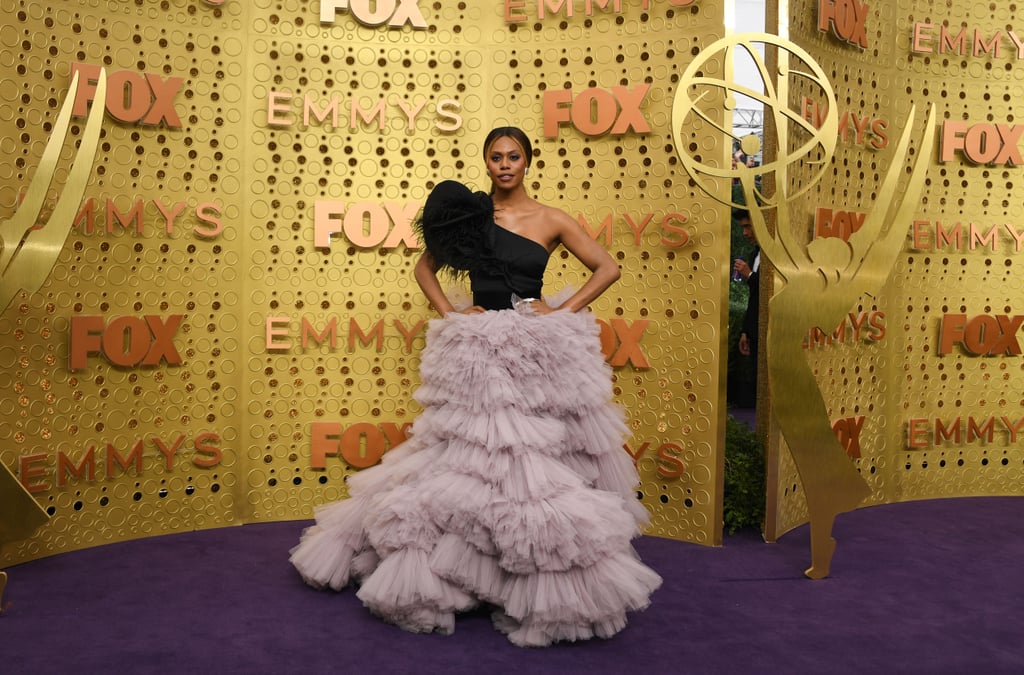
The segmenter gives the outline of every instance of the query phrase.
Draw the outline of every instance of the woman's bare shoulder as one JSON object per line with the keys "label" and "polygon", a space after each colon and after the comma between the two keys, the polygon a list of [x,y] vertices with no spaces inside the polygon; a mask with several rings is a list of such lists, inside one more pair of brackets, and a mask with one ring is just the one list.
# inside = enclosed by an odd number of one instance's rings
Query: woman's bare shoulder
{"label": "woman's bare shoulder", "polygon": [[560,229],[567,226],[577,224],[577,221],[564,210],[558,207],[544,204],[540,204],[541,208],[541,215],[544,221],[552,226]]}

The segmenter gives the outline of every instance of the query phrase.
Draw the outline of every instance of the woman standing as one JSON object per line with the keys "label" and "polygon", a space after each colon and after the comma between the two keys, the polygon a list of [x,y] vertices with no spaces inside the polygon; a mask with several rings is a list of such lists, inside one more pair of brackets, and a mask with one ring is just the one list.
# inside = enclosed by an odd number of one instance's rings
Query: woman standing
{"label": "woman standing", "polygon": [[[317,524],[307,529],[290,558],[308,584],[341,589],[354,577],[361,584],[357,596],[377,615],[410,631],[452,633],[455,614],[485,603],[494,606],[493,621],[516,645],[541,646],[557,641],[609,637],[625,627],[627,611],[644,608],[662,579],[639,561],[630,543],[648,516],[635,497],[636,470],[622,446],[626,433],[621,410],[611,402],[611,373],[601,354],[597,323],[585,308],[620,276],[616,262],[566,213],[533,200],[525,191],[524,180],[532,160],[532,145],[521,129],[504,127],[493,130],[484,142],[484,157],[493,192],[474,194],[453,180],[439,183],[425,204],[420,225],[426,251],[415,267],[415,278],[441,318],[430,323],[420,371],[422,384],[414,396],[424,409],[414,424],[410,440],[386,454],[381,464],[349,478],[351,498],[317,509]],[[561,244],[592,271],[586,283],[557,307],[540,300],[543,274],[550,253]],[[459,310],[446,295],[436,275],[443,270],[470,278],[474,304]]]}

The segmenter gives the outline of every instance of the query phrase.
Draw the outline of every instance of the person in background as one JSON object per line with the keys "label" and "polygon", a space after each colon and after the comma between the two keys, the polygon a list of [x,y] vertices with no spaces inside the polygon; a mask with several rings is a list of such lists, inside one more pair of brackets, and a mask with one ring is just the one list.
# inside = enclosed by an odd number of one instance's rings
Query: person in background
{"label": "person in background", "polygon": [[759,306],[759,282],[760,252],[749,211],[737,208],[733,213],[733,218],[740,224],[744,237],[754,245],[749,262],[739,258],[734,261],[733,272],[748,284],[749,295],[738,344],[739,352],[753,360],[753,386],[756,397],[757,383],[757,374]]}

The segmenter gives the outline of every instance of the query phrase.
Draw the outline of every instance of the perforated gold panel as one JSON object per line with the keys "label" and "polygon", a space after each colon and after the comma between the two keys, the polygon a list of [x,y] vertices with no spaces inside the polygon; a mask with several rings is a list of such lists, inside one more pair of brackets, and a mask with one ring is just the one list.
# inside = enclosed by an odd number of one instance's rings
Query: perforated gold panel
{"label": "perforated gold panel", "polygon": [[[890,147],[909,120],[911,103],[920,110],[931,103],[937,108],[936,147],[914,221],[901,224],[908,232],[903,252],[879,297],[864,296],[842,328],[823,326],[823,333],[809,336],[808,354],[825,397],[833,425],[874,493],[867,504],[965,495],[1020,494],[1024,460],[1019,439],[1022,423],[1019,286],[1013,272],[1021,247],[1021,194],[1016,181],[1020,163],[1013,102],[1021,92],[1021,63],[1012,3],[868,2],[863,21],[852,13],[819,29],[818,1],[789,2],[790,37],[811,52],[829,76],[848,127],[840,133],[835,159],[816,197],[805,205],[807,236],[839,236],[876,202],[879,179],[889,164]],[[806,507],[792,461],[784,450],[779,457],[778,501],[774,509],[779,534],[806,520]],[[789,104],[812,117],[822,112],[795,91]],[[832,215],[817,215],[819,207],[831,210]]]}
{"label": "perforated gold panel", "polygon": [[[52,517],[36,537],[5,552],[4,564],[121,539],[248,522],[308,518],[315,505],[346,496],[345,477],[399,441],[418,410],[412,399],[429,310],[411,275],[419,247],[408,226],[433,183],[451,177],[486,190],[480,143],[493,125],[515,124],[530,133],[537,149],[529,189],[541,200],[568,210],[620,261],[624,278],[594,305],[633,435],[626,444],[643,473],[639,496],[653,514],[652,533],[711,545],[721,537],[720,303],[728,253],[727,212],[692,187],[678,165],[669,128],[674,79],[703,44],[723,33],[719,3],[664,1],[593,4],[589,13],[581,3],[414,2],[425,23],[357,1],[321,21],[319,3],[294,0],[41,3],[3,0],[6,22],[0,30],[0,148],[12,161],[0,165],[0,218],[9,217],[35,173],[55,115],[65,101],[74,62],[86,76],[103,66],[112,90],[85,203],[51,276],[37,293],[20,293],[0,318],[0,460],[17,473]],[[555,254],[545,284],[550,291],[581,282],[584,269],[565,255]],[[545,119],[545,92],[569,89],[584,103],[558,106],[568,119]],[[49,201],[57,199],[76,147],[64,147]],[[634,117],[624,130],[596,128],[625,111]]]}

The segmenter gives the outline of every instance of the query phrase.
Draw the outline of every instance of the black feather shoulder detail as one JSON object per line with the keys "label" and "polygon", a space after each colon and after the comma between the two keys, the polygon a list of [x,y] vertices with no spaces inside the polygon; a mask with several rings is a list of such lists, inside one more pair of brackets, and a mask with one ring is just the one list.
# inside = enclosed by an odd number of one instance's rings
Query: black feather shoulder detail
{"label": "black feather shoulder detail", "polygon": [[446,180],[437,184],[427,198],[420,216],[414,224],[414,229],[424,245],[441,267],[456,277],[466,273],[493,269],[496,263],[494,256],[494,207],[490,196],[483,192],[473,192],[465,185],[453,180]]}

